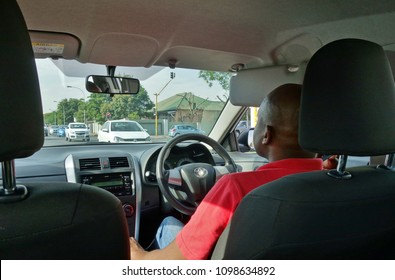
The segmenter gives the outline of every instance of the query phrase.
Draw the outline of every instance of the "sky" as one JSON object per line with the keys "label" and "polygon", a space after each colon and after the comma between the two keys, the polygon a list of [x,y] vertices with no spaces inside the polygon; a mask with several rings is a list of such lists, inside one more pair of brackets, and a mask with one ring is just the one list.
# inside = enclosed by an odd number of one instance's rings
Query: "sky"
{"label": "sky", "polygon": [[[218,101],[217,95],[221,97],[226,93],[218,84],[214,84],[211,88],[203,79],[198,78],[199,70],[177,69],[164,68],[149,78],[141,81],[142,86],[146,89],[152,101],[155,102],[155,98],[154,94],[162,90],[158,97],[158,101],[168,98],[177,93],[190,92],[200,97]],[[88,99],[90,93],[85,90],[85,76],[80,78],[65,76],[53,62],[47,59],[36,59],[36,63],[39,76],[40,86],[44,113],[52,112],[57,109],[57,102],[66,98]],[[163,89],[166,83],[170,81],[170,73],[175,72],[175,78]],[[67,86],[73,86],[69,89]],[[137,75],[133,77],[139,78]]]}

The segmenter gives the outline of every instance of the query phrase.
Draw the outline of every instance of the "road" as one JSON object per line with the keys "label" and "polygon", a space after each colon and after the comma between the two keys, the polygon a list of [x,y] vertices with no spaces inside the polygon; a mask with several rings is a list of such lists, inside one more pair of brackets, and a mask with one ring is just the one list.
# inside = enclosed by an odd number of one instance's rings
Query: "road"
{"label": "road", "polygon": [[[99,143],[97,137],[98,136],[95,136],[91,135],[90,140],[91,138],[90,142],[76,141],[74,141],[70,142],[66,141],[64,137],[60,137],[49,135],[50,136],[46,136],[44,142],[44,146],[50,146],[69,145],[82,144]],[[167,136],[151,136],[153,142],[164,142],[168,141],[169,137]]]}

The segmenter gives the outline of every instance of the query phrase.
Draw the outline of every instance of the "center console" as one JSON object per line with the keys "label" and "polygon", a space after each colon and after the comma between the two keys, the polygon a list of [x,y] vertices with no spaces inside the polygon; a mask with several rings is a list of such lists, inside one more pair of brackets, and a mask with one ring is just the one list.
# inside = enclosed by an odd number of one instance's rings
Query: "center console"
{"label": "center console", "polygon": [[139,167],[136,158],[127,153],[112,151],[101,152],[99,156],[95,153],[88,152],[71,154],[65,159],[66,174],[68,182],[80,183],[94,186],[105,190],[112,193],[121,201],[128,224],[129,230],[129,235],[138,239],[139,225],[140,221],[141,191],[141,184],[139,177],[135,175],[140,173]]}
{"label": "center console", "polygon": [[92,185],[106,190],[112,193],[118,197],[123,196],[133,196],[135,193],[135,189],[133,184],[134,182],[130,177],[132,173],[126,172],[122,173],[117,173],[95,174],[86,174],[80,176],[80,181],[84,184]]}

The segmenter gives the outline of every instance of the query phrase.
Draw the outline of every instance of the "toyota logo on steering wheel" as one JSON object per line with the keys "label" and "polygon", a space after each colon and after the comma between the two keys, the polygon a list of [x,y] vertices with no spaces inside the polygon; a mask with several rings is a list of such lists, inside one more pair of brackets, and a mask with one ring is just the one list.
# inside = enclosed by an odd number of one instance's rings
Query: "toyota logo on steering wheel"
{"label": "toyota logo on steering wheel", "polygon": [[194,173],[196,177],[201,178],[202,178],[206,177],[208,173],[207,169],[206,169],[202,167],[198,167],[194,169]]}

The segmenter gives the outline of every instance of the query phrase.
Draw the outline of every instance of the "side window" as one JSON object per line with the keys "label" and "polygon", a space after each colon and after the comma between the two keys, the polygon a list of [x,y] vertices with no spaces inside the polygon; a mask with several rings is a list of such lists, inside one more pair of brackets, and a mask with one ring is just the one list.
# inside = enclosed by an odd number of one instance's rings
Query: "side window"
{"label": "side window", "polygon": [[102,128],[103,129],[107,129],[108,131],[109,127],[109,123],[108,122],[104,123],[104,124]]}
{"label": "side window", "polygon": [[241,119],[237,125],[235,129],[235,133],[237,138],[239,149],[240,151],[245,152],[252,152],[254,151],[253,140],[253,134],[255,125],[257,121],[258,115],[258,107],[251,107],[247,108]]}

